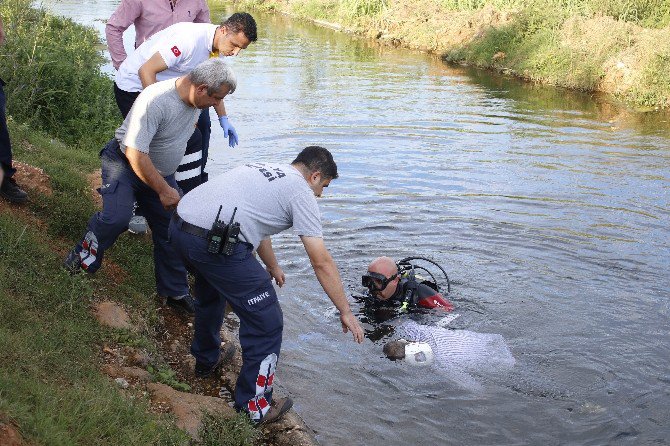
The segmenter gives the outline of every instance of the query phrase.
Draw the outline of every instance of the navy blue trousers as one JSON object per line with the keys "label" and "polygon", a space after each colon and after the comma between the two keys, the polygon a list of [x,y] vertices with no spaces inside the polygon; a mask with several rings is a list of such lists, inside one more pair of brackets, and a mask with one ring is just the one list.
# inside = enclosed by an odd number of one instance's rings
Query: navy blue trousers
{"label": "navy blue trousers", "polygon": [[207,240],[180,230],[180,224],[172,220],[169,232],[172,244],[195,278],[194,289],[195,303],[194,335],[191,351],[197,362],[206,365],[214,365],[219,358],[221,338],[220,334],[227,302],[240,320],[239,338],[242,349],[243,364],[235,388],[235,408],[247,411],[252,419],[259,420],[267,413],[272,396],[274,373],[281,346],[283,327],[283,314],[269,274],[254,256],[250,244],[237,243],[233,254],[229,256],[207,253]]}
{"label": "navy blue trousers", "polygon": [[12,157],[11,144],[6,119],[6,97],[3,88],[5,84],[1,78],[0,81],[0,162],[7,178],[12,177],[16,170],[12,166]]}
{"label": "navy blue trousers", "polygon": [[[102,165],[102,184],[99,190],[103,200],[103,210],[92,215],[87,226],[87,232],[75,248],[82,262],[82,268],[92,273],[99,269],[103,261],[104,253],[126,229],[132,214],[135,201],[140,205],[152,231],[155,274],[157,291],[160,296],[176,297],[189,294],[186,270],[184,265],[175,253],[168,240],[168,226],[173,212],[164,209],[157,194],[136,175],[119,149],[119,143],[113,138],[103,149],[100,154]],[[171,187],[178,188],[173,175],[164,178]]]}

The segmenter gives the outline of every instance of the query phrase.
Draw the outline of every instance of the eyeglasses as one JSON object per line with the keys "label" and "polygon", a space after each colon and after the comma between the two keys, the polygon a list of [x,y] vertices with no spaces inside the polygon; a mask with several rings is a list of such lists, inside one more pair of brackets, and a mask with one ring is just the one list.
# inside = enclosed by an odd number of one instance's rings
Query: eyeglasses
{"label": "eyeglasses", "polygon": [[382,274],[373,272],[368,272],[362,276],[362,285],[367,288],[368,288],[371,293],[381,291],[385,289],[391,281],[392,281],[399,275],[397,273],[388,278]]}

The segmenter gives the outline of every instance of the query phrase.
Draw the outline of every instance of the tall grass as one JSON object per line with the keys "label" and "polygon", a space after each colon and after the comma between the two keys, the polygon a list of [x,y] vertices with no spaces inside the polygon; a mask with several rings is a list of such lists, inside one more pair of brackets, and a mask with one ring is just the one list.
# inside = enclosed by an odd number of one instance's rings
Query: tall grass
{"label": "tall grass", "polygon": [[345,15],[352,17],[374,16],[382,12],[388,5],[388,0],[341,0],[339,4],[340,11]]}
{"label": "tall grass", "polygon": [[464,11],[481,9],[487,4],[499,9],[507,10],[512,9],[517,10],[538,7],[568,16],[575,15],[586,17],[597,15],[610,16],[618,20],[635,23],[645,27],[660,28],[670,24],[670,1],[666,0],[440,0],[441,6],[448,10]]}
{"label": "tall grass", "polygon": [[5,25],[6,43],[0,49],[0,75],[8,84],[5,88],[8,98],[8,112],[15,120],[29,124],[33,128],[40,129],[68,143],[97,149],[112,136],[115,127],[120,124],[121,118],[113,99],[111,78],[100,73],[100,68],[105,61],[102,55],[100,38],[94,29],[79,25],[68,19],[51,16],[42,10],[32,8],[30,0],[4,0],[0,5],[0,11]]}

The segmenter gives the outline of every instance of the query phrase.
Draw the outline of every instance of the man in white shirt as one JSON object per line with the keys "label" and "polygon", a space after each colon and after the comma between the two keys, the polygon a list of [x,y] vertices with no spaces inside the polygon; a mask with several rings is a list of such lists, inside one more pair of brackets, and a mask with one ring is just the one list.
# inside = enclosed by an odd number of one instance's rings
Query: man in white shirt
{"label": "man in white shirt", "polygon": [[133,24],[135,29],[135,43],[134,48],[138,47],[156,33],[176,23],[184,22],[205,23],[210,23],[210,12],[206,0],[122,0],[106,24],[105,31],[108,48],[114,69],[118,70],[121,64],[127,57],[123,41],[123,33]]}
{"label": "man in white shirt", "polygon": [[[115,96],[122,115],[126,115],[140,91],[155,82],[180,76],[188,72],[211,55],[235,56],[252,42],[257,41],[256,23],[249,13],[235,13],[220,25],[197,23],[178,23],[156,33],[122,63],[115,77]],[[201,183],[207,154],[201,151],[201,146],[208,146],[209,136],[196,131],[189,142],[184,158],[176,175],[178,183],[183,190],[187,192]],[[225,137],[229,138],[229,146],[234,147],[238,142],[237,133],[228,120],[224,103],[222,102],[215,107]]]}

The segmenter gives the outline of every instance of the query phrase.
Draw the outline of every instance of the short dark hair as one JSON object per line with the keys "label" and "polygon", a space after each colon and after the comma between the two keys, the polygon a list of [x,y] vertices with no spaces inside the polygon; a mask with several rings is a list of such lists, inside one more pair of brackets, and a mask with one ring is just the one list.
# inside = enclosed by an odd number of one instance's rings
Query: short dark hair
{"label": "short dark hair", "polygon": [[293,164],[302,164],[307,167],[310,173],[316,172],[320,172],[324,178],[333,179],[338,178],[337,166],[331,153],[325,148],[318,146],[308,146],[300,152],[292,163]]}
{"label": "short dark hair", "polygon": [[250,42],[254,42],[257,41],[257,28],[256,23],[251,14],[244,12],[236,12],[226,19],[221,25],[226,28],[229,32],[236,33],[243,32]]}

